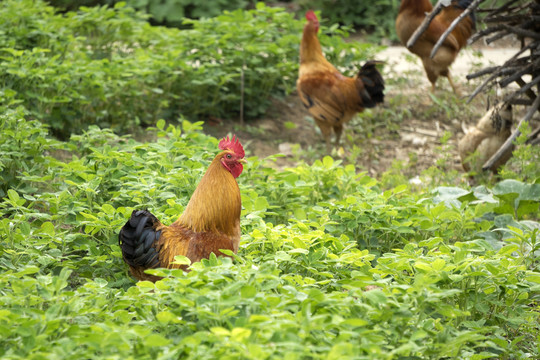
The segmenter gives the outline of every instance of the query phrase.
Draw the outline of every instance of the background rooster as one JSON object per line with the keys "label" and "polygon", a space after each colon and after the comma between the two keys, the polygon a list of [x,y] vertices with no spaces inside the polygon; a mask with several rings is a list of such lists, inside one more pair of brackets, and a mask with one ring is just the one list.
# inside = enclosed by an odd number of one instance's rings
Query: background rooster
{"label": "background rooster", "polygon": [[[447,38],[437,52],[432,60],[430,57],[431,51],[438,40],[455,18],[457,18],[470,4],[474,0],[453,0],[451,5],[445,8],[435,17],[426,30],[416,42],[413,47],[408,50],[420,57],[428,78],[432,85],[432,93],[435,89],[435,85],[439,76],[446,76],[455,94],[459,93],[451,78],[449,68],[454,61],[461,48],[465,46],[475,27],[475,22],[474,13],[463,19]],[[398,15],[396,21],[396,30],[402,44],[406,45],[409,39],[422,22],[426,16],[425,14],[431,12],[433,8],[429,0],[402,0]]]}
{"label": "background rooster", "polygon": [[[513,120],[512,107],[510,104],[500,103],[489,109],[483,117],[478,122],[476,126],[465,131],[465,136],[458,142],[458,149],[464,170],[469,171],[472,169],[476,171],[480,171],[484,163],[492,157],[511,134],[511,128]],[[499,160],[493,167],[494,171],[507,162],[511,156],[511,152]],[[476,151],[478,157],[470,157]]]}
{"label": "background rooster", "polygon": [[134,210],[128,222],[124,225],[119,234],[119,242],[124,260],[128,265],[133,276],[140,280],[157,281],[159,277],[145,274],[143,270],[161,267],[166,268],[188,268],[181,265],[171,263],[177,255],[187,256],[194,263],[212,254],[223,255],[218,249],[228,249],[237,253],[241,234],[240,229],[241,198],[236,178],[243,172],[244,151],[240,142],[233,136],[232,140],[224,137],[219,144],[219,149],[223,150],[213,160],[197,187],[182,215],[171,226],[165,226],[152,214],[145,210]]}
{"label": "background rooster", "polygon": [[300,49],[300,60],[299,77],[297,81],[297,90],[303,104],[312,116],[319,127],[326,142],[327,151],[331,151],[330,138],[333,129],[336,135],[335,144],[338,145],[344,124],[350,121],[355,114],[362,111],[367,107],[373,107],[384,100],[384,80],[376,68],[376,61],[368,61],[354,78],[344,76],[330,63],[324,57],[317,35],[319,28],[319,22],[314,12],[310,10],[306,14],[307,23],[304,28]]}

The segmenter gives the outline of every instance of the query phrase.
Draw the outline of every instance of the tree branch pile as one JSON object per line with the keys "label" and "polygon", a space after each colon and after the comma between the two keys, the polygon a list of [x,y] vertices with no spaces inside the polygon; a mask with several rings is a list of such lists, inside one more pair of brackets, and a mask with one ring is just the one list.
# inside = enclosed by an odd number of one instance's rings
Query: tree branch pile
{"label": "tree branch pile", "polygon": [[[472,79],[482,76],[489,75],[473,92],[468,99],[468,103],[479,93],[489,86],[499,85],[502,89],[513,83],[517,84],[518,89],[507,94],[505,101],[512,104],[529,106],[527,113],[520,121],[515,132],[483,166],[483,170],[491,170],[498,160],[512,150],[512,143],[520,134],[520,129],[523,124],[530,122],[536,112],[540,110],[540,0],[519,1],[509,0],[498,7],[480,10],[488,13],[483,21],[487,24],[487,28],[475,34],[471,39],[471,43],[483,38],[488,45],[507,36],[515,36],[521,41],[521,49],[501,66],[491,67],[467,76],[467,79]],[[527,143],[537,144],[540,127],[532,132]]]}
{"label": "tree branch pile", "polygon": [[470,43],[484,38],[486,43],[490,44],[507,36],[517,36],[521,42],[521,49],[511,58],[502,65],[485,69],[467,76],[467,80],[489,75],[473,92],[468,99],[468,103],[478,94],[483,91],[489,86],[493,86],[497,84],[503,89],[512,83],[516,83],[520,89],[510,93],[505,100],[513,104],[524,105],[532,105],[539,93],[540,73],[540,0],[519,1],[513,0],[508,0],[498,8],[482,9],[478,12],[488,12],[483,21],[489,26],[471,37]]}
{"label": "tree branch pile", "polygon": [[[530,121],[535,113],[540,110],[540,0],[507,0],[501,4],[494,6],[497,2],[493,0],[474,0],[466,11],[451,24],[449,28],[441,37],[433,49],[431,55],[432,59],[445,39],[463,18],[472,11],[482,12],[486,14],[483,20],[487,28],[474,34],[468,42],[472,43],[482,38],[488,45],[507,36],[515,36],[521,41],[521,49],[502,65],[485,68],[475,73],[467,75],[467,80],[488,76],[472,93],[467,102],[471,101],[476,95],[496,85],[505,88],[514,82],[517,86],[517,90],[509,91],[504,101],[511,104],[529,106],[526,116],[520,120],[518,128],[493,156],[483,165],[483,170],[490,170],[497,161],[512,149],[512,143],[520,133],[519,129],[521,125]],[[434,16],[434,12],[427,16],[410,40],[406,47],[411,47],[429,25]],[[535,144],[540,143],[537,137],[540,133],[540,128],[534,130],[526,143]],[[486,4],[491,2],[491,7],[477,8],[481,4]],[[435,8],[440,11],[442,0],[440,0]]]}

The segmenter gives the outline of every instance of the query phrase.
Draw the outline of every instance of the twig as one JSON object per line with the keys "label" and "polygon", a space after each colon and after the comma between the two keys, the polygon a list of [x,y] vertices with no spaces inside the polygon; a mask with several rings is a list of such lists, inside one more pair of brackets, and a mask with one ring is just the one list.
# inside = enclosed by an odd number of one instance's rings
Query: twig
{"label": "twig", "polygon": [[533,101],[523,98],[519,98],[517,99],[510,99],[504,101],[512,105],[519,105],[528,106],[532,105]]}
{"label": "twig", "polygon": [[[500,13],[501,13],[509,8],[508,7],[513,4],[515,0],[509,0],[507,3],[497,8],[493,9],[486,9],[490,14],[487,16],[485,17],[488,18],[491,16],[495,16]],[[511,10],[512,9],[508,10],[511,11]]]}
{"label": "twig", "polygon": [[492,66],[494,67],[489,67],[481,70],[475,73],[466,75],[466,79],[469,80],[485,75],[489,74],[493,72],[499,68],[499,66]]}
{"label": "twig", "polygon": [[540,75],[534,78],[534,79],[517,91],[515,93],[516,95],[521,94],[528,91],[529,90],[534,86],[540,83]]}
{"label": "twig", "polygon": [[451,24],[448,28],[439,39],[431,51],[430,58],[433,58],[438,50],[449,35],[457,26],[461,20],[470,14],[483,0],[474,0]]}
{"label": "twig", "polygon": [[515,34],[523,37],[527,37],[532,38],[536,40],[540,40],[540,34],[536,33],[536,32],[514,27],[504,24],[503,23],[503,28],[508,31]]}
{"label": "twig", "polygon": [[511,34],[502,31],[485,40],[485,43],[488,45],[507,36],[510,36]]}
{"label": "twig", "polygon": [[442,1],[438,1],[436,5],[432,10],[426,17],[421,24],[416,30],[411,37],[405,46],[409,49],[413,48],[412,47],[429,26],[434,17],[441,11],[443,6],[441,2]]}
{"label": "twig", "polygon": [[[511,73],[516,70],[512,63],[515,62],[520,55],[527,50],[532,47],[532,42],[530,44],[524,47],[513,56],[509,59],[501,66],[497,67],[492,67],[483,70],[485,71],[493,69],[493,70],[485,73],[492,73],[492,75],[476,88],[473,92],[469,97],[467,101],[467,104],[471,102],[474,97],[479,93],[493,80],[497,77]],[[481,71],[471,75],[472,76],[477,77],[476,75],[480,73]]]}
{"label": "twig", "polygon": [[520,129],[523,123],[530,121],[540,106],[540,96],[537,97],[527,113],[520,121],[515,132],[511,135],[493,156],[483,165],[482,170],[484,171],[491,170],[494,164],[499,161],[499,159],[509,151],[511,151],[512,144],[515,139],[521,134]]}
{"label": "twig", "polygon": [[[525,92],[525,93],[531,100],[531,104],[533,102],[536,96],[534,92],[534,91],[529,88]],[[525,81],[521,78],[519,79],[517,79],[516,82],[522,88],[523,88],[527,85]]]}
{"label": "twig", "polygon": [[524,68],[520,68],[518,71],[511,75],[506,78],[499,81],[499,85],[504,88],[505,87],[509,84],[520,79],[523,75],[531,73],[533,69],[533,64],[530,64],[530,65]]}
{"label": "twig", "polygon": [[475,96],[479,93],[491,82],[497,77],[509,73],[515,69],[511,68],[504,68],[501,66],[502,67],[498,67],[496,71],[480,85],[477,87],[469,97],[466,103],[470,103]]}
{"label": "twig", "polygon": [[495,32],[503,30],[503,28],[502,24],[500,24],[494,26],[475,33],[471,37],[468,42],[469,45],[473,43],[484,36],[492,33]]}

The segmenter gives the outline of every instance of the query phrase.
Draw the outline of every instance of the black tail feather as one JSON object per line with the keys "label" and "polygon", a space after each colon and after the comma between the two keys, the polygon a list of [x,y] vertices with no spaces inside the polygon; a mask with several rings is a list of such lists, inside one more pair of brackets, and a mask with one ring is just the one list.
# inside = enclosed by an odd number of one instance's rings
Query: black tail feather
{"label": "black tail feather", "polygon": [[154,268],[159,266],[159,262],[158,253],[154,245],[161,235],[161,231],[156,231],[154,227],[160,221],[152,214],[146,210],[134,210],[130,218],[120,231],[119,236],[119,244],[122,251],[123,257],[127,264],[133,267]]}
{"label": "black tail feather", "polygon": [[376,61],[372,60],[365,63],[360,70],[358,74],[358,78],[363,82],[365,91],[361,94],[363,102],[364,107],[374,107],[376,104],[383,103],[384,99],[384,81],[379,71],[377,70],[376,65],[383,63],[380,61]]}

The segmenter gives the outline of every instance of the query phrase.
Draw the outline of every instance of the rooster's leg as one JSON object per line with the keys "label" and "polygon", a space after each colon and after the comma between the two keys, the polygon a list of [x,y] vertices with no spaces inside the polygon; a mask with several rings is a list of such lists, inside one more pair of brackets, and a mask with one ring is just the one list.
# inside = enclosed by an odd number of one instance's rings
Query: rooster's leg
{"label": "rooster's leg", "polygon": [[323,137],[325,141],[327,150],[330,154],[332,148],[331,145],[330,140],[332,128],[325,122],[320,120],[316,118],[314,118],[316,123],[320,129]]}
{"label": "rooster's leg", "polygon": [[455,94],[455,95],[460,96],[460,92],[459,91],[455,85],[451,77],[449,71],[448,74],[445,76],[447,77],[450,84]]}
{"label": "rooster's leg", "polygon": [[333,127],[335,134],[335,146],[337,147],[339,146],[340,138],[342,134],[343,129],[343,125],[335,125],[337,126],[333,126]]}

